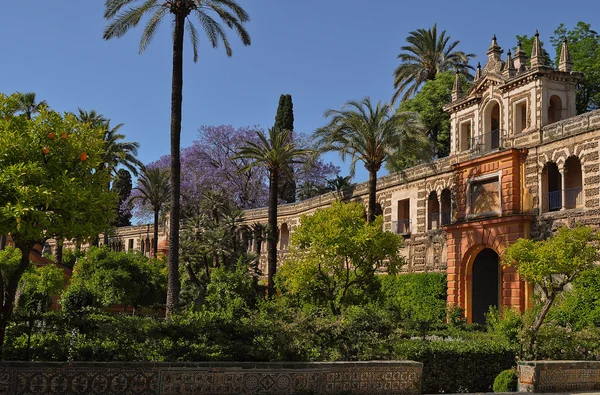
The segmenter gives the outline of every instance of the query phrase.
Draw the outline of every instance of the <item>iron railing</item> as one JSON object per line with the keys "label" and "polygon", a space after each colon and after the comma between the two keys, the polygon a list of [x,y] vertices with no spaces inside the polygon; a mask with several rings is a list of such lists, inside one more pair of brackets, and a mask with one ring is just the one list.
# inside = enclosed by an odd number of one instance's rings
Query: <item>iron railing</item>
{"label": "iron railing", "polygon": [[441,213],[437,212],[435,213],[431,213],[429,214],[428,223],[428,230],[432,230],[437,229],[439,228],[440,220],[440,214]]}
{"label": "iron railing", "polygon": [[441,212],[441,225],[446,225],[450,224],[452,219],[451,216],[451,211],[445,211]]}
{"label": "iron railing", "polygon": [[544,194],[543,210],[544,212],[561,210],[563,202],[563,191],[564,193],[565,209],[571,209],[583,207],[583,192],[582,187],[576,187],[563,190],[550,191],[550,192]]}
{"label": "iron railing", "polygon": [[583,198],[582,187],[571,188],[565,189],[565,208],[568,209],[578,208],[583,206]]}
{"label": "iron railing", "polygon": [[486,153],[491,151],[501,149],[501,131],[502,130],[498,129],[493,131],[475,136],[471,138],[471,143],[470,147],[472,152],[476,155]]}
{"label": "iron railing", "polygon": [[392,231],[397,234],[407,234],[411,233],[410,224],[410,220],[408,219],[403,219],[396,221],[392,221]]}

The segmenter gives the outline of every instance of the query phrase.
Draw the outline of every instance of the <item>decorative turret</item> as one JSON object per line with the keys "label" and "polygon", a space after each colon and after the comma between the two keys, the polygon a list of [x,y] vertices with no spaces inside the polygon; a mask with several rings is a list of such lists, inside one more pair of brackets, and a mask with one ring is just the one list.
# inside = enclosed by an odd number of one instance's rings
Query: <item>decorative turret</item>
{"label": "decorative turret", "polygon": [[539,38],[539,33],[537,29],[534,38],[531,56],[531,67],[533,68],[543,66],[545,66],[545,61]]}
{"label": "decorative turret", "polygon": [[516,73],[516,69],[515,69],[511,55],[511,51],[509,49],[507,53],[507,58],[505,64],[505,68],[503,72],[504,76],[510,77],[514,76]]}
{"label": "decorative turret", "polygon": [[568,47],[568,43],[566,37],[565,37],[562,44],[560,56],[559,67],[558,66],[559,71],[566,72],[571,72],[573,67],[573,61],[572,61],[570,52]]}
{"label": "decorative turret", "polygon": [[523,72],[526,71],[527,63],[527,56],[525,52],[522,48],[522,44],[519,40],[517,48],[514,55],[515,55],[514,64],[515,69],[519,72]]}
{"label": "decorative turret", "polygon": [[482,74],[481,66],[480,62],[478,62],[475,75],[474,78],[475,81],[481,78]]}
{"label": "decorative turret", "polygon": [[452,93],[452,101],[455,101],[461,98],[463,93],[462,87],[461,76],[458,69],[456,71],[454,83]]}
{"label": "decorative turret", "polygon": [[503,51],[497,42],[496,35],[494,35],[491,44],[486,53],[488,56],[488,61],[483,70],[484,74],[495,73],[501,73],[502,69],[503,69],[504,63],[501,59],[501,55]]}

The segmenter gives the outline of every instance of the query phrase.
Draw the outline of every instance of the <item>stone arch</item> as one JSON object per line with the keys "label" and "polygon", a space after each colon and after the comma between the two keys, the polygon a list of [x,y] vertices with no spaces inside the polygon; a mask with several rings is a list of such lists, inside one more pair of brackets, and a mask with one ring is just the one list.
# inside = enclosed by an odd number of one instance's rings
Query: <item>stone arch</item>
{"label": "stone arch", "polygon": [[280,245],[280,249],[283,250],[288,248],[290,235],[289,228],[287,224],[288,223],[283,223],[280,227],[280,235],[279,239]]}
{"label": "stone arch", "polygon": [[562,120],[562,107],[563,109],[562,99],[557,95],[553,95],[549,98],[548,111],[548,125]]}
{"label": "stone arch", "polygon": [[[459,299],[464,301],[464,311],[466,319],[469,323],[476,322],[481,322],[481,316],[474,316],[474,306],[476,310],[476,314],[480,314],[482,305],[486,301],[474,301],[474,296],[478,298],[478,287],[493,286],[492,291],[496,292],[495,306],[500,308],[500,293],[502,289],[501,279],[502,271],[500,264],[500,257],[504,249],[503,243],[493,243],[495,247],[489,243],[481,243],[471,246],[463,256],[462,265],[461,285],[460,286],[462,295]],[[489,284],[484,276],[483,283],[473,283],[483,279],[477,276],[481,274],[482,268],[477,266],[479,262],[477,259],[483,251],[492,251],[496,257],[496,277],[495,286]],[[488,239],[492,240],[495,238],[488,234]],[[474,267],[476,276],[474,277]],[[492,254],[488,252],[485,254]]]}
{"label": "stone arch", "polygon": [[562,175],[560,171],[560,168],[556,162],[552,161],[548,161],[543,166],[541,174],[541,183],[542,193],[541,200],[542,204],[541,207],[543,212],[556,211],[561,209],[562,205]]}
{"label": "stone arch", "polygon": [[440,193],[440,221],[441,225],[449,225],[452,221],[452,211],[453,213],[452,204],[452,195],[450,189],[444,188]]}
{"label": "stone arch", "polygon": [[438,229],[439,225],[440,207],[437,191],[434,190],[429,193],[427,201],[427,230],[431,230]]}
{"label": "stone arch", "polygon": [[583,206],[583,178],[581,161],[578,156],[572,155],[566,159],[564,166],[564,208],[569,209],[578,208]]}

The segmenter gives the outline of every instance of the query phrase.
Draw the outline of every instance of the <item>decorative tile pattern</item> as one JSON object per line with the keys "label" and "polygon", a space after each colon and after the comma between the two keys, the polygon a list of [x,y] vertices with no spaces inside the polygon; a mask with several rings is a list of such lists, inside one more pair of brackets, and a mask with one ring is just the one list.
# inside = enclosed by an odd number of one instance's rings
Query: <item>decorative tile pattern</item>
{"label": "decorative tile pattern", "polygon": [[159,364],[147,363],[34,363],[0,362],[0,394],[69,394],[122,394],[133,395],[168,394],[201,395],[214,394],[297,394],[310,392],[317,394],[336,394],[350,392],[354,394],[420,394],[422,364],[408,361],[377,362],[301,363],[297,364],[279,363],[274,364],[264,363],[163,363]]}
{"label": "decorative tile pattern", "polygon": [[600,390],[600,362],[582,361],[543,361],[537,362],[523,362],[519,367],[519,391],[524,392],[563,392],[589,390]]}

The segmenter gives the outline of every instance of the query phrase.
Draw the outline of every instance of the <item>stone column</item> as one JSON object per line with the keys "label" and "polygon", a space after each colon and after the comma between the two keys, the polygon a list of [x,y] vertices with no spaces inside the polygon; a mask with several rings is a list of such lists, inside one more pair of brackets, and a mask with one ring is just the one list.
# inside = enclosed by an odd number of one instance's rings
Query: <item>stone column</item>
{"label": "stone column", "polygon": [[566,208],[566,200],[565,179],[565,171],[564,166],[563,166],[559,168],[559,172],[561,176],[561,211],[565,210]]}

